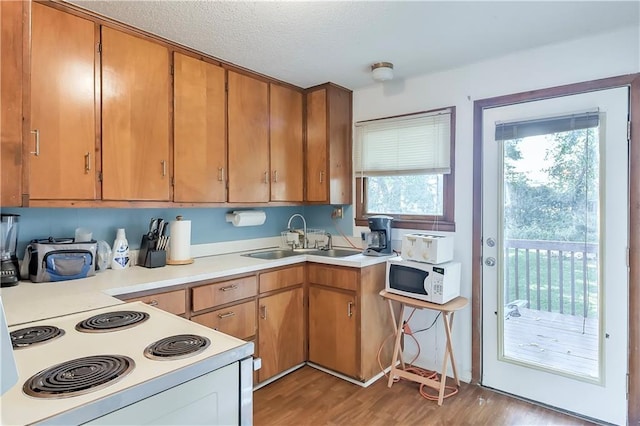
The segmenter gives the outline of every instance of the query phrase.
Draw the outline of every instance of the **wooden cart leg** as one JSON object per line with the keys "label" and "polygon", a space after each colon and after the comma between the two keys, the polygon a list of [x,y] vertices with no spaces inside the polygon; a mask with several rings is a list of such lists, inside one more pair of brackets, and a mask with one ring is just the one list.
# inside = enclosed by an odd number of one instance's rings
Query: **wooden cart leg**
{"label": "wooden cart leg", "polygon": [[441,406],[443,402],[446,385],[447,373],[447,365],[449,360],[450,348],[450,333],[446,331],[449,330],[448,313],[442,311],[442,317],[444,325],[446,336],[446,345],[445,352],[443,358],[443,362],[442,367],[440,371],[440,384],[438,401],[438,405]]}
{"label": "wooden cart leg", "polygon": [[449,321],[445,325],[445,331],[447,338],[447,351],[448,351],[452,367],[453,374],[455,382],[458,387],[460,386],[454,354],[451,342],[451,330],[453,326],[453,318],[455,312],[451,312],[449,317]]}
{"label": "wooden cart leg", "polygon": [[[394,373],[400,350],[400,343],[402,335],[403,318],[404,310],[404,304],[401,304],[400,307],[399,317],[397,321],[396,334],[393,355],[391,363],[391,368],[389,374],[388,387],[392,387],[394,377]],[[390,309],[392,309],[391,301],[389,300]]]}

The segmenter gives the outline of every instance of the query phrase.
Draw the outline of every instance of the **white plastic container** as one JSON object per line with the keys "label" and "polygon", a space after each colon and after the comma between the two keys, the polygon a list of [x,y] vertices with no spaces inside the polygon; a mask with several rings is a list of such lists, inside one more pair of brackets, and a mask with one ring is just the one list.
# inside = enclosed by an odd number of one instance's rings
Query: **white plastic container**
{"label": "white plastic container", "polygon": [[116,239],[115,239],[112,250],[113,256],[111,263],[111,268],[115,270],[121,270],[126,268],[130,266],[129,247],[128,242],[125,235],[125,229],[120,227],[117,231]]}

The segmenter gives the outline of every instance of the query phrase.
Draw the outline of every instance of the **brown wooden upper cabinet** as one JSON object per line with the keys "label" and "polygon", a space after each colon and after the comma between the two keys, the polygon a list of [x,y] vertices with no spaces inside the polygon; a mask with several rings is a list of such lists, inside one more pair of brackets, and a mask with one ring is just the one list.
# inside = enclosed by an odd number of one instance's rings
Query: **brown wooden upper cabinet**
{"label": "brown wooden upper cabinet", "polygon": [[23,60],[23,8],[29,4],[22,2],[12,2],[2,1],[0,5],[0,53],[2,60],[0,64],[0,120],[1,125],[0,156],[0,184],[0,205],[4,207],[11,206],[22,206],[22,196],[23,190],[22,181],[23,159],[22,125],[23,113],[23,85],[22,81],[24,65]]}
{"label": "brown wooden upper cabinet", "polygon": [[96,198],[96,102],[95,93],[97,44],[94,22],[36,3],[32,3],[31,97],[31,139],[26,142],[29,147],[29,199],[68,199],[91,200]]}
{"label": "brown wooden upper cabinet", "polygon": [[350,204],[352,200],[351,152],[352,128],[352,92],[333,84],[328,83],[308,90],[306,95],[307,107],[306,117],[307,121],[306,164],[306,201],[315,203],[336,204]]}
{"label": "brown wooden upper cabinet", "polygon": [[229,153],[228,196],[228,202],[268,202],[270,198],[269,155],[269,117],[268,84],[255,78],[228,70],[228,149]]}
{"label": "brown wooden upper cabinet", "polygon": [[170,200],[169,110],[170,84],[169,51],[165,46],[103,26],[102,31],[102,134],[103,200],[153,200],[166,201]]}
{"label": "brown wooden upper cabinet", "polygon": [[270,143],[271,175],[271,201],[303,202],[303,183],[304,179],[303,170],[303,96],[301,92],[275,84],[270,84]]}
{"label": "brown wooden upper cabinet", "polygon": [[225,72],[223,68],[179,53],[174,53],[174,202],[226,202],[226,121]]}

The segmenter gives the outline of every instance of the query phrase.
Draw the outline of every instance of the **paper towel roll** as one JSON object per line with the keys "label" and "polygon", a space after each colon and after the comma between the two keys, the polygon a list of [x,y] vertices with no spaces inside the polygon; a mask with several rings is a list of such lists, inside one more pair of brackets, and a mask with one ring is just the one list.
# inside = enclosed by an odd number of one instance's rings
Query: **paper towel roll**
{"label": "paper towel roll", "polygon": [[266,214],[264,211],[256,210],[249,210],[247,211],[234,211],[233,213],[226,215],[226,221],[231,222],[234,226],[238,227],[249,226],[255,226],[264,224],[266,218]]}
{"label": "paper towel roll", "polygon": [[169,259],[173,261],[186,261],[191,259],[190,253],[191,239],[191,221],[187,220],[181,220],[181,216],[178,216],[177,220],[170,222],[170,236]]}

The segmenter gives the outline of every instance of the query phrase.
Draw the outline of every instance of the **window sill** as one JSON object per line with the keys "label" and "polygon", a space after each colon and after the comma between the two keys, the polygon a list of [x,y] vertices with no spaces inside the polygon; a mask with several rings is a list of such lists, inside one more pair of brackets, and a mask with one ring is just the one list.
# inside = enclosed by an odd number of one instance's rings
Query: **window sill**
{"label": "window sill", "polygon": [[[416,220],[398,219],[394,218],[392,222],[392,228],[424,230],[442,232],[455,232],[455,222],[453,222],[442,220]],[[361,218],[355,218],[355,225],[360,226],[368,226],[368,222],[367,219]]]}

